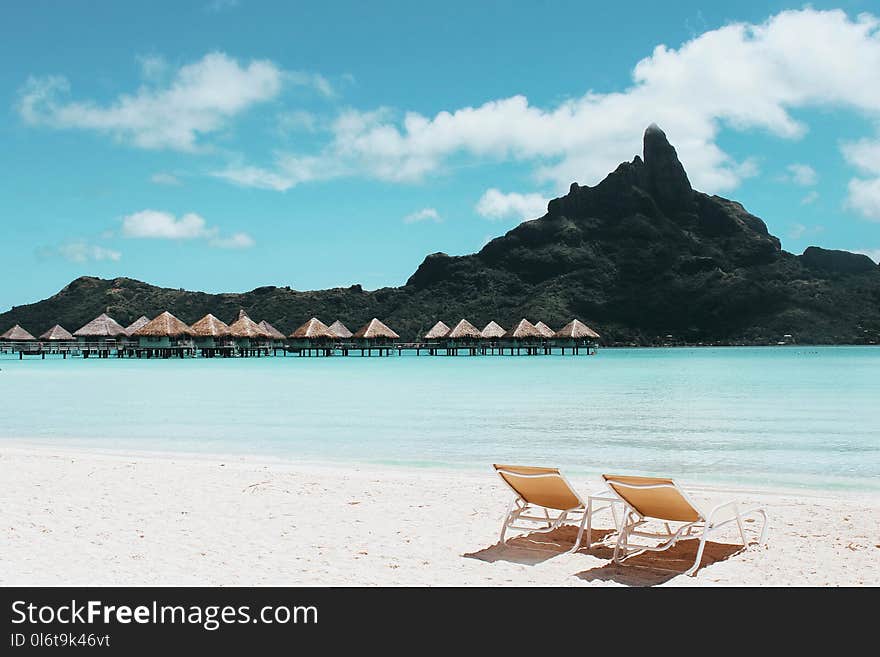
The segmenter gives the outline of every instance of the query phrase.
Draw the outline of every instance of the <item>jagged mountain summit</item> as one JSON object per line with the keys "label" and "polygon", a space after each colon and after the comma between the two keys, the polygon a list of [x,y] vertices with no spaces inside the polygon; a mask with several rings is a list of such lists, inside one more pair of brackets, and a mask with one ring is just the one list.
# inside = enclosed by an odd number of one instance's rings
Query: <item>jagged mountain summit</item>
{"label": "jagged mountain summit", "polygon": [[736,202],[694,190],[673,146],[659,127],[652,124],[644,133],[643,155],[622,164],[594,187],[572,184],[568,194],[551,201],[544,217],[522,223],[475,254],[465,256],[429,255],[403,287],[366,291],[357,286],[310,292],[268,286],[245,293],[216,295],[159,288],[129,279],[78,278],[52,298],[0,314],[0,328],[17,323],[37,333],[56,323],[78,326],[104,311],[124,324],[143,314],[151,317],[166,309],[189,323],[209,312],[230,321],[240,307],[287,333],[311,316],[358,325],[378,316],[408,340],[424,333],[439,320],[453,323],[464,317],[480,327],[493,320],[508,328],[523,317],[544,321],[556,330],[575,316],[598,330],[608,344],[711,343],[773,343],[787,333],[804,343],[860,343],[880,341],[880,268],[865,255],[810,247],[800,257],[782,250],[779,239],[769,234],[765,223]]}

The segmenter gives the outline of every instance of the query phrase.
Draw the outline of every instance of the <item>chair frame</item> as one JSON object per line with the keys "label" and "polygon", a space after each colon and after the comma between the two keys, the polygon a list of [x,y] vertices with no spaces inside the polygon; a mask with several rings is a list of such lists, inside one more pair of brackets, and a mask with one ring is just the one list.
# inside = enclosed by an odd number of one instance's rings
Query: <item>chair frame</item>
{"label": "chair frame", "polygon": [[[696,538],[695,530],[699,532],[699,545],[694,563],[684,574],[694,576],[700,566],[706,542],[712,534],[731,523],[736,522],[744,548],[748,546],[743,520],[749,516],[760,515],[763,521],[757,544],[761,546],[765,542],[768,530],[768,519],[764,508],[754,508],[740,513],[737,501],[732,501],[717,505],[706,515],[676,482],[668,483],[644,484],[625,483],[608,476],[606,482],[613,493],[619,497],[625,506],[625,517],[619,532],[613,555],[614,563],[621,564],[627,559],[651,551],[664,551],[674,546],[681,539]],[[650,516],[643,516],[635,509],[613,487],[643,490],[670,488],[676,490],[698,515],[696,520],[684,523],[674,532],[670,525],[670,521],[655,519],[663,522],[666,532],[640,531],[640,527],[649,521]],[[633,535],[662,541],[657,545],[647,545],[628,542]],[[720,522],[716,521],[716,515],[721,511],[728,508],[732,510],[733,517]]]}
{"label": "chair frame", "polygon": [[[496,471],[504,484],[515,494],[509,505],[502,526],[500,537],[500,544],[507,544],[506,534],[509,529],[529,533],[550,533],[566,523],[578,526],[578,532],[574,545],[566,552],[573,553],[580,548],[585,528],[587,533],[587,547],[592,546],[592,516],[601,511],[610,508],[613,515],[616,531],[620,529],[617,513],[614,503],[594,507],[591,500],[586,503],[561,472],[553,472],[526,474],[502,468],[496,467]],[[579,503],[577,506],[565,510],[551,509],[559,514],[552,518],[549,508],[530,503],[503,477],[502,473],[513,477],[534,479],[541,478],[558,478],[564,482]],[[539,509],[543,510],[543,517],[526,514]],[[521,521],[531,523],[530,525],[516,524]],[[579,514],[581,521],[576,520]]]}

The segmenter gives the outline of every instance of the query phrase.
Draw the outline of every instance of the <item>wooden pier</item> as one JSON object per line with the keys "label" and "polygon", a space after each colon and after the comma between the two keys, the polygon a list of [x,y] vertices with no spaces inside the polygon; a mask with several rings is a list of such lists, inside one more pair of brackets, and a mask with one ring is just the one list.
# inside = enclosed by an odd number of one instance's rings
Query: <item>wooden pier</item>
{"label": "wooden pier", "polygon": [[222,344],[209,347],[198,347],[191,341],[183,341],[160,347],[140,346],[123,340],[118,342],[109,341],[37,342],[0,342],[0,355],[18,356],[20,360],[27,356],[45,359],[47,355],[54,356],[108,359],[113,358],[157,359],[194,358],[285,357],[289,355],[299,357],[332,357],[444,356],[448,357],[485,356],[596,355],[597,345],[588,341],[559,341],[549,340],[540,342],[486,341],[447,343],[426,341],[371,344],[367,342],[343,341],[317,343],[305,346],[273,343],[258,343],[245,346]]}

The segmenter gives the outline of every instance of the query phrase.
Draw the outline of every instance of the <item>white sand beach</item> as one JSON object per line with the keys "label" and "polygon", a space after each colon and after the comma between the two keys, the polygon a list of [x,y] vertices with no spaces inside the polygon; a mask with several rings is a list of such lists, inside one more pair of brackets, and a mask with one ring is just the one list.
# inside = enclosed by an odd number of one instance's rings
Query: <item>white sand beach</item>
{"label": "white sand beach", "polygon": [[[880,585],[880,499],[875,495],[848,494],[842,501],[822,492],[761,492],[688,486],[698,501],[707,503],[734,498],[766,508],[771,520],[768,544],[743,551],[736,543],[736,530],[710,544],[696,578],[680,575],[695,555],[695,541],[687,541],[664,553],[636,557],[629,566],[613,566],[609,547],[599,546],[565,555],[575,530],[568,528],[498,546],[498,532],[510,495],[487,465],[485,472],[455,472],[375,466],[324,466],[223,457],[108,453],[5,443],[0,449],[0,585],[538,585],[561,586],[608,585],[761,585]],[[599,487],[599,480],[571,477],[572,484],[585,494]],[[611,528],[610,516],[595,520],[598,527]]]}

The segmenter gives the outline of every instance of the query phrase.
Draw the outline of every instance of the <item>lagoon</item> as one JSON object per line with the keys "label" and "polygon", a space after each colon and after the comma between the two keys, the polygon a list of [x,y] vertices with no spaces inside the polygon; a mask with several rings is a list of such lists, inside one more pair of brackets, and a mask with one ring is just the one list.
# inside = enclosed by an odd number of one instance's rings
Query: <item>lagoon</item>
{"label": "lagoon", "polygon": [[409,467],[487,470],[492,462],[559,465],[566,473],[591,475],[606,472],[668,475],[687,481],[779,488],[880,491],[880,347],[783,347],[601,349],[596,356],[313,358],[288,357],[168,360],[0,358],[0,441],[82,448],[247,455],[314,462],[395,464]]}

